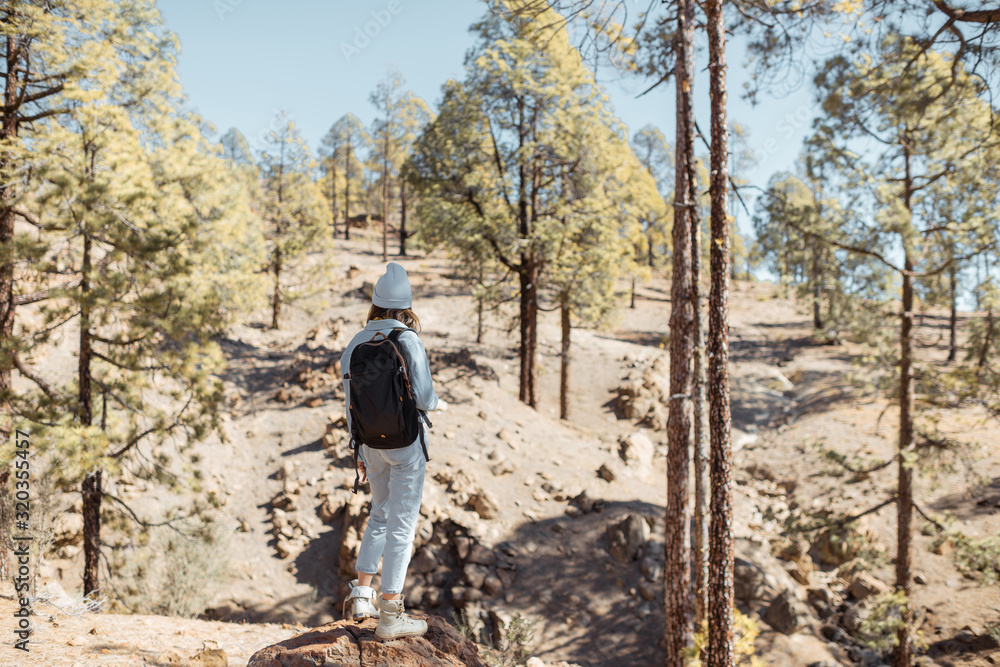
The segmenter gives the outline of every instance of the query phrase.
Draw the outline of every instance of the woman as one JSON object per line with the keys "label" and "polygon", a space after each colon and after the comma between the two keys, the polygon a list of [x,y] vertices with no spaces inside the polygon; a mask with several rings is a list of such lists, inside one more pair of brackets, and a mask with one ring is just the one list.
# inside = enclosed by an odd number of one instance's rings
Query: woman
{"label": "woman", "polygon": [[[352,581],[350,593],[343,606],[351,605],[351,618],[379,617],[375,635],[381,640],[422,635],[427,629],[426,621],[410,618],[405,614],[402,592],[421,504],[426,466],[425,453],[418,436],[409,446],[397,449],[378,449],[362,444],[359,449],[358,467],[361,475],[370,482],[372,494],[371,511],[356,562],[357,579]],[[341,366],[347,373],[352,352],[358,344],[372,339],[376,332],[387,334],[393,329],[406,327],[419,331],[419,320],[412,310],[411,287],[405,271],[398,263],[390,262],[374,287],[367,325],[350,341],[341,358]],[[446,403],[435,395],[425,349],[418,336],[412,332],[404,332],[398,339],[417,408],[424,411],[445,409]],[[376,609],[372,580],[382,559],[381,595]],[[350,428],[350,379],[344,379],[348,424]]]}

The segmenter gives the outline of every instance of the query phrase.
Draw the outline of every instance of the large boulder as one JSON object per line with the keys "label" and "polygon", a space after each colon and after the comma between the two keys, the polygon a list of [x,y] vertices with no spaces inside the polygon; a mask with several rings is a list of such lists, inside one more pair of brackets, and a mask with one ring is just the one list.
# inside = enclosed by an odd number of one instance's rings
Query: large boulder
{"label": "large boulder", "polygon": [[480,658],[476,645],[466,639],[440,616],[411,612],[412,617],[427,620],[428,630],[423,636],[380,642],[374,636],[377,619],[367,619],[363,622],[339,621],[318,627],[257,651],[249,660],[248,667],[374,667],[378,665],[392,665],[396,667],[487,667]]}

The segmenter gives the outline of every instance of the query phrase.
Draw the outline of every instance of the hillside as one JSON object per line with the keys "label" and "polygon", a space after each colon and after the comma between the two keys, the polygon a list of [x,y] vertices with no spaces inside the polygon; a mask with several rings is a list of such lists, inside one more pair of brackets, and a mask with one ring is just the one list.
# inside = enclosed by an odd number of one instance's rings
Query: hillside
{"label": "hillside", "polygon": [[[408,270],[438,393],[451,406],[434,415],[422,521],[406,592],[408,605],[450,618],[453,609],[464,609],[473,631],[484,639],[517,611],[537,621],[532,653],[547,662],[564,660],[582,665],[655,665],[663,663],[662,559],[666,479],[662,408],[639,426],[620,395],[648,401],[668,357],[662,345],[669,317],[669,283],[660,275],[638,289],[635,309],[622,308],[618,325],[609,331],[573,330],[572,420],[558,421],[558,313],[543,313],[540,329],[539,411],[517,402],[517,331],[507,332],[508,321],[491,319],[483,343],[476,344],[474,306],[440,255],[397,258]],[[207,485],[222,498],[231,574],[211,599],[203,620],[107,614],[70,614],[42,603],[30,660],[47,665],[159,665],[207,646],[224,649],[230,665],[241,665],[261,647],[338,618],[363,507],[347,490],[355,477],[338,419],[343,413],[340,384],[332,366],[369,307],[361,288],[383,270],[374,234],[336,242],[337,280],[319,296],[287,311],[281,331],[269,331],[264,308],[251,321],[235,326],[222,343],[230,363],[226,376],[225,444],[214,438],[198,446]],[[769,665],[879,664],[877,656],[843,634],[844,615],[865,607],[854,583],[862,580],[797,542],[778,539],[782,518],[818,507],[857,513],[886,499],[895,484],[894,466],[860,477],[839,475],[820,447],[868,460],[889,454],[894,446],[893,409],[881,398],[857,394],[849,380],[858,348],[814,344],[805,311],[769,283],[735,283],[731,294],[737,555],[748,565],[736,575],[742,610],[763,617],[757,652]],[[915,531],[916,611],[930,656],[941,665],[996,665],[1000,652],[988,629],[1000,623],[1000,590],[956,569],[952,550]],[[957,529],[977,538],[1000,534],[1000,425],[970,411],[946,415],[940,428],[979,446],[950,466],[918,479],[916,495],[922,510],[950,514]],[[43,581],[61,585],[71,602],[79,590],[82,556],[73,545],[73,520],[59,520],[66,545],[43,566]],[[868,577],[891,583],[895,524],[892,506],[864,518],[869,551],[882,553]],[[125,479],[115,489],[148,513],[162,509],[164,499]],[[784,592],[792,599],[789,625],[768,611]],[[917,333],[932,344],[945,320],[927,317]],[[4,647],[0,664],[37,664]],[[13,614],[9,586],[0,600],[0,615]],[[49,377],[66,359],[53,354]],[[922,354],[936,356],[942,351],[928,343]]]}

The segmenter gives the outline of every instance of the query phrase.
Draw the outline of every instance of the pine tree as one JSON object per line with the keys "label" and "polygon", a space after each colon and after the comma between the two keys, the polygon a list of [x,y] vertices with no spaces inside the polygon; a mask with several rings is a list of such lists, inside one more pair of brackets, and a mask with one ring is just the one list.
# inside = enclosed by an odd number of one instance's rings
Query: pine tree
{"label": "pine tree", "polygon": [[[993,145],[991,111],[982,98],[985,92],[982,82],[973,77],[949,54],[941,55],[906,37],[888,36],[876,55],[852,61],[845,57],[831,59],[817,78],[825,114],[821,132],[826,140],[825,155],[854,183],[867,184],[869,215],[857,220],[858,226],[842,248],[874,258],[899,277],[898,375],[895,379],[899,416],[897,463],[897,531],[896,588],[906,599],[893,658],[893,667],[909,667],[912,661],[911,627],[913,468],[916,457],[913,322],[915,281],[948,270],[955,256],[933,265],[934,228],[918,213],[921,198],[933,194],[933,185],[962,173],[990,170]],[[952,231],[988,236],[975,230],[984,224],[983,219],[948,221]],[[882,149],[868,158],[861,144],[867,145],[874,136]],[[903,261],[895,263],[884,249],[895,245]]]}
{"label": "pine tree", "polygon": [[391,72],[370,96],[370,101],[379,111],[372,128],[373,148],[371,156],[372,171],[379,173],[383,215],[383,261],[385,261],[387,250],[388,220],[394,183],[398,191],[400,206],[400,218],[399,233],[400,255],[406,256],[406,241],[410,233],[406,230],[408,198],[406,183],[403,172],[416,137],[432,119],[433,115],[426,103],[410,91],[399,91],[404,82],[399,72]]}
{"label": "pine tree", "polygon": [[359,200],[364,187],[364,163],[362,158],[371,148],[371,139],[360,120],[349,112],[335,122],[324,139],[324,146],[329,146],[329,150],[338,157],[343,185],[344,236],[345,240],[350,239],[350,222],[352,206]]}
{"label": "pine tree", "polygon": [[[102,501],[107,498],[137,517],[120,497],[108,494],[103,484],[127,467],[140,467],[149,455],[136,456],[140,449],[179,439],[181,451],[218,427],[216,406],[221,397],[221,383],[215,376],[222,364],[221,352],[212,339],[224,324],[217,282],[203,272],[207,243],[223,247],[233,223],[222,209],[230,192],[215,189],[216,182],[227,182],[226,168],[191,120],[159,111],[174,100],[166,97],[150,103],[140,129],[133,124],[138,107],[83,102],[73,105],[71,127],[51,127],[39,145],[46,157],[38,168],[37,218],[48,249],[36,269],[41,277],[73,279],[57,288],[42,308],[43,327],[32,336],[34,345],[43,349],[57,329],[76,331],[78,364],[73,383],[63,387],[39,382],[39,393],[25,396],[25,412],[56,446],[50,453],[61,487],[79,484],[83,499],[84,539],[84,594],[95,596],[101,590],[98,573],[101,554]],[[166,74],[157,89],[169,89],[170,67],[148,67],[148,74]],[[168,460],[160,458],[157,469],[137,473],[159,479]],[[208,505],[198,503],[191,514],[200,514]],[[233,248],[249,249],[238,240]]]}
{"label": "pine tree", "polygon": [[[519,400],[536,407],[537,303],[547,280],[548,258],[554,254],[565,227],[559,209],[574,193],[561,187],[566,178],[577,176],[612,142],[624,142],[623,131],[616,130],[611,138],[593,128],[618,126],[563,29],[552,26],[553,14],[532,19],[497,10],[473,26],[480,38],[467,57],[467,80],[447,83],[439,115],[418,140],[412,161],[414,189],[419,198],[420,238],[424,244],[445,244],[459,264],[477,273],[485,258],[485,276],[510,274],[517,278],[520,372]],[[585,144],[581,137],[598,137],[605,143]],[[589,175],[601,181],[613,175],[611,171]]]}
{"label": "pine tree", "polygon": [[44,290],[21,291],[16,274],[18,264],[36,254],[27,235],[15,235],[15,219],[34,225],[38,222],[22,204],[33,187],[31,163],[37,156],[30,147],[49,127],[67,122],[73,102],[115,85],[125,70],[142,66],[144,55],[166,46],[161,40],[170,39],[143,29],[159,21],[152,0],[137,0],[124,5],[108,0],[61,1],[21,0],[0,5],[0,47],[3,51],[4,73],[4,107],[0,119],[0,137],[4,142],[0,154],[0,438],[7,441],[12,423],[11,403],[14,398],[10,376],[23,346],[14,334],[16,307],[39,302],[51,294]]}
{"label": "pine tree", "polygon": [[320,186],[310,177],[314,166],[308,149],[291,120],[283,118],[277,125],[279,129],[271,132],[260,157],[264,194],[264,215],[268,228],[267,236],[271,258],[269,267],[273,276],[272,293],[272,329],[279,328],[281,308],[287,296],[285,292],[288,271],[297,266],[297,261],[310,251],[322,250],[329,245],[329,236],[322,234],[325,206]]}

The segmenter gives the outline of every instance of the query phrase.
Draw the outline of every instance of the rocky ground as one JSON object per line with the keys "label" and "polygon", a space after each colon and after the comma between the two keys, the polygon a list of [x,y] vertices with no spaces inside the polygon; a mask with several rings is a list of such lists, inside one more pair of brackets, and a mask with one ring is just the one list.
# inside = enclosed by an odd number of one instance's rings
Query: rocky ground
{"label": "rocky ground", "polygon": [[[516,613],[536,623],[530,652],[544,663],[567,661],[583,666],[663,664],[663,538],[666,486],[664,437],[669,283],[660,276],[638,290],[635,310],[626,308],[611,331],[573,330],[572,420],[558,421],[558,314],[542,314],[538,411],[517,401],[517,347],[507,319],[490,318],[483,343],[476,343],[474,303],[450,276],[446,259],[433,255],[400,259],[409,272],[437,390],[451,407],[434,414],[425,496],[406,591],[407,606],[463,623],[480,643],[501,636]],[[217,588],[201,620],[85,613],[72,609],[80,581],[79,525],[68,511],[57,521],[57,548],[40,571],[56,602],[42,603],[32,655],[48,665],[176,664],[221,648],[231,664],[242,665],[259,648],[338,619],[365,520],[365,496],[349,493],[354,480],[343,424],[338,354],[362,322],[369,303],[363,289],[381,273],[378,239],[361,234],[337,247],[338,274],[326,293],[288,309],[282,330],[270,331],[267,311],[234,328],[222,343],[231,364],[226,374],[225,444],[216,438],[199,445],[207,488],[217,491],[228,536],[229,578]],[[859,394],[848,380],[858,350],[848,343],[828,347],[813,342],[805,312],[767,283],[736,283],[732,293],[732,381],[736,475],[737,593],[741,610],[759,620],[758,655],[769,665],[879,665],[883,656],[863,645],[864,620],[892,577],[894,514],[891,506],[865,517],[857,530],[780,535],[784,523],[818,509],[857,513],[884,500],[894,487],[894,467],[863,475],[844,475],[823,450],[871,461],[892,451],[894,409],[877,397]],[[1000,591],[955,567],[954,548],[917,534],[915,605],[929,665],[988,665],[1000,660],[1000,650],[989,629],[1000,623]],[[918,480],[917,499],[925,513],[950,516],[954,527],[976,538],[1000,534],[1000,428],[981,414],[943,414],[940,427],[977,447]],[[165,501],[138,480],[123,479],[115,490],[152,512]],[[925,354],[936,359],[940,319],[928,318],[921,325]],[[0,664],[23,664],[22,657],[3,647]],[[13,601],[0,596],[0,614],[10,619]]]}

